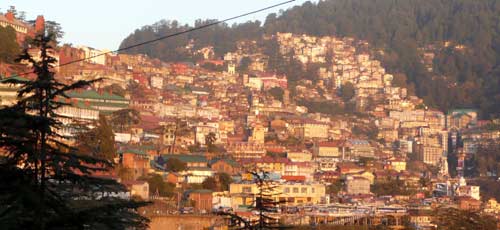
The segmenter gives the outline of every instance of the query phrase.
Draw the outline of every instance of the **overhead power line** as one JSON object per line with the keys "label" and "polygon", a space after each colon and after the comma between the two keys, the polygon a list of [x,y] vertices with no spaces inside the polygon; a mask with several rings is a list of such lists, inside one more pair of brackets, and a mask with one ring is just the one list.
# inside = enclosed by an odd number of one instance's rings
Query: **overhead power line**
{"label": "overhead power line", "polygon": [[[258,13],[274,8],[288,4],[297,1],[295,0],[290,0],[283,2],[263,8],[249,12],[239,15],[224,19],[225,20],[220,20],[204,25],[196,27],[183,31],[167,35],[162,36],[155,39],[149,40],[132,45],[125,47],[112,51],[105,52],[92,56],[84,58],[71,61],[55,66],[56,67],[60,67],[80,62],[88,60],[109,54],[127,50],[137,47],[149,44],[180,35],[203,29],[230,21],[247,16]],[[32,71],[27,73],[18,74],[18,76],[26,75],[32,73]]]}

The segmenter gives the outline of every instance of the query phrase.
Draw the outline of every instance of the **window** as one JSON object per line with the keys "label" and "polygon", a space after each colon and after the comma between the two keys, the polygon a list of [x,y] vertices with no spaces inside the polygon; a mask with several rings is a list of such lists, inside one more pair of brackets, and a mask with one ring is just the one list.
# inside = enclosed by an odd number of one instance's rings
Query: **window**
{"label": "window", "polygon": [[251,193],[251,187],[245,186],[247,187],[242,187],[242,192],[245,193]]}
{"label": "window", "polygon": [[284,193],[290,193],[290,189],[291,188],[288,187],[284,188]]}
{"label": "window", "polygon": [[308,188],[305,187],[301,188],[301,193],[307,193],[307,189]]}
{"label": "window", "polygon": [[311,193],[315,193],[315,188],[310,188],[312,189],[311,192]]}
{"label": "window", "polygon": [[299,192],[299,188],[298,187],[294,187],[293,189],[293,193],[298,193]]}

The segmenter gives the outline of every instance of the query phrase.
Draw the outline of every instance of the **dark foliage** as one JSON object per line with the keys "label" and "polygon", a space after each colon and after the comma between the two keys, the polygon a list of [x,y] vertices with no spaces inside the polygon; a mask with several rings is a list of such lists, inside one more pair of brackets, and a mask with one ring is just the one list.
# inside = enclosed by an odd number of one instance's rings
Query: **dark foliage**
{"label": "dark foliage", "polygon": [[[235,50],[237,41],[248,39],[259,39],[262,33],[261,23],[258,21],[252,22],[251,21],[241,24],[235,24],[231,26],[224,23],[191,33],[178,36],[152,44],[125,51],[128,53],[145,53],[152,57],[161,59],[165,61],[183,61],[196,59],[194,51],[207,46],[213,46],[216,56],[220,57],[227,52]],[[120,48],[132,45],[159,37],[192,29],[193,27],[188,25],[181,25],[177,20],[170,21],[162,20],[150,26],[146,26],[137,30],[122,41]],[[196,20],[194,28],[215,22],[215,20],[200,20]],[[190,41],[194,41],[194,46],[192,50],[186,49],[186,45],[190,43]]]}
{"label": "dark foliage", "polygon": [[202,188],[204,189],[213,190],[211,191],[216,191],[218,186],[217,187],[217,182],[215,178],[213,177],[207,177],[202,183]]}
{"label": "dark foliage", "polygon": [[109,92],[116,95],[124,97],[126,93],[126,90],[119,85],[115,83],[112,84],[107,86],[103,88],[104,91]]}
{"label": "dark foliage", "polygon": [[77,137],[77,141],[78,147],[79,152],[84,153],[91,156],[112,161],[116,156],[116,152],[114,134],[112,128],[109,124],[106,117],[100,115],[99,120],[96,125],[95,123],[95,128],[89,130],[85,132],[80,133]]}
{"label": "dark foliage", "polygon": [[466,161],[465,163],[467,166],[466,175],[475,177],[480,176],[500,176],[500,143],[496,140],[491,140],[489,141],[485,141],[478,146],[477,152],[472,159]]}
{"label": "dark foliage", "polygon": [[143,178],[143,179],[147,181],[149,185],[149,193],[154,196],[168,197],[172,197],[174,195],[175,185],[176,184],[169,183],[164,181],[161,175],[153,174]]}
{"label": "dark foliage", "polygon": [[137,124],[140,122],[140,115],[138,111],[134,109],[126,108],[128,109],[123,109],[116,111],[111,114],[111,123],[114,129],[118,131],[119,132],[124,132],[132,126],[132,125]]}
{"label": "dark foliage", "polygon": [[273,95],[273,98],[282,102],[283,102],[284,90],[282,88],[278,87],[274,87],[270,89],[269,88],[268,92],[272,97]]}
{"label": "dark foliage", "polygon": [[371,191],[378,196],[385,196],[389,195],[393,196],[398,195],[412,195],[416,193],[416,192],[417,191],[408,189],[405,185],[403,181],[397,179],[395,180],[390,180],[383,182],[375,182],[371,187]]}
{"label": "dark foliage", "polygon": [[340,94],[342,98],[345,102],[347,102],[352,99],[355,95],[355,89],[353,84],[349,82],[346,82],[342,87],[340,91]]}
{"label": "dark foliage", "polygon": [[16,32],[12,27],[8,26],[9,27],[4,27],[0,26],[0,62],[11,63],[13,63],[19,53],[20,53],[20,49],[16,41]]}
{"label": "dark foliage", "polygon": [[[232,26],[222,25],[170,39],[151,45],[135,48],[126,52],[133,53],[143,53],[167,61],[190,60],[192,55],[184,48],[193,39],[197,48],[213,44],[218,57],[226,52],[235,50],[236,41],[248,39],[260,39],[264,33],[269,35],[279,32],[290,32],[298,34],[347,36],[369,41],[374,46],[385,51],[383,55],[378,57],[390,73],[405,77],[404,81],[397,80],[399,85],[407,85],[410,94],[416,94],[425,100],[426,105],[439,108],[444,111],[459,107],[479,107],[483,118],[498,117],[500,113],[500,38],[500,2],[496,0],[486,0],[482,1],[470,0],[447,1],[443,0],[410,0],[394,1],[376,0],[372,1],[360,0],[329,0],[316,3],[307,2],[278,14],[269,14],[264,25],[260,28],[260,22],[249,22]],[[153,25],[137,30],[122,42],[121,47],[127,46],[163,35],[185,30],[193,27],[181,25],[176,21],[162,21]],[[263,45],[265,54],[269,56],[269,69],[288,76],[292,95],[295,82],[303,76],[287,58],[278,55],[276,42]],[[421,62],[421,48],[438,43],[443,44],[448,40],[453,45],[437,48],[433,71],[429,73]],[[455,44],[464,44],[466,49],[455,49]],[[202,25],[212,21],[199,21],[195,25]]]}
{"label": "dark foliage", "polygon": [[300,100],[296,103],[301,106],[305,106],[308,110],[308,112],[313,113],[321,113],[331,115],[341,115],[347,113],[347,112],[344,107],[336,103],[329,101],[316,101],[304,100]]}
{"label": "dark foliage", "polygon": [[[266,19],[265,28],[266,33],[285,32],[322,36],[329,35],[348,36],[369,41],[373,45],[386,51],[384,56],[379,57],[390,73],[406,74],[411,94],[415,85],[417,95],[423,97],[427,105],[438,107],[444,111],[456,107],[480,107],[484,117],[499,116],[500,84],[499,80],[500,68],[500,3],[495,0],[487,0],[483,1],[467,0],[452,1],[436,0],[429,1],[421,0],[388,1],[380,0],[370,1],[362,0],[334,0],[315,3],[307,2],[284,12],[279,16],[271,15]],[[420,52],[417,48],[444,41],[465,45],[466,50],[457,50],[454,45],[438,50],[434,63],[434,72],[427,72],[420,61]]]}
{"label": "dark foliage", "polygon": [[178,172],[182,171],[186,169],[187,165],[186,163],[174,157],[172,157],[168,159],[166,163],[166,167],[169,172]]}
{"label": "dark foliage", "polygon": [[482,215],[482,214],[474,212],[466,211],[450,208],[438,208],[434,216],[437,218],[434,222],[438,225],[438,230],[452,230],[456,229],[473,230],[483,230],[496,229],[497,221],[491,216]]}
{"label": "dark foliage", "polygon": [[277,186],[269,177],[269,173],[261,170],[255,170],[250,172],[259,191],[255,195],[255,204],[252,209],[257,212],[258,218],[255,220],[248,220],[232,213],[220,212],[219,215],[226,216],[229,220],[230,224],[229,225],[230,229],[253,230],[285,229],[289,229],[289,227],[282,225],[277,218],[271,216],[270,213],[276,213],[279,207],[283,202],[274,200],[273,196],[277,195],[276,190]]}
{"label": "dark foliage", "polygon": [[18,59],[30,62],[37,77],[34,81],[22,81],[13,79],[9,82],[23,85],[18,93],[19,101],[16,105],[0,109],[0,148],[3,152],[0,163],[0,226],[4,229],[123,229],[130,227],[141,229],[147,228],[147,220],[136,212],[136,209],[145,204],[119,198],[110,194],[124,192],[126,188],[114,180],[92,176],[97,172],[103,172],[111,169],[115,166],[111,161],[79,152],[73,147],[66,144],[67,138],[58,133],[63,124],[59,121],[60,116],[54,111],[66,105],[56,98],[66,98],[65,92],[86,86],[93,82],[79,81],[69,86],[56,81],[51,69],[56,60],[48,54],[54,44],[52,36],[38,35],[33,41],[32,47],[40,48],[40,59],[35,59],[26,52]]}

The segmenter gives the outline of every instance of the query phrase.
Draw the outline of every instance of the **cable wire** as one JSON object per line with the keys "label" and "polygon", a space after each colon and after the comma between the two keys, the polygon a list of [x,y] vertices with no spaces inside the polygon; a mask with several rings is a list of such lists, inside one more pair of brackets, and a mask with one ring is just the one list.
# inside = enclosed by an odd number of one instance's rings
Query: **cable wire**
{"label": "cable wire", "polygon": [[[60,67],[80,62],[84,61],[109,54],[127,50],[137,47],[149,44],[166,39],[184,34],[203,29],[240,18],[265,11],[274,8],[291,3],[297,0],[289,0],[284,2],[283,2],[263,8],[232,17],[217,21],[204,25],[196,27],[183,31],[167,35],[154,39],[146,41],[125,47],[112,51],[105,52],[92,56],[67,62],[65,63],[54,66],[54,68]],[[16,75],[20,76],[30,74],[35,72],[27,72]]]}

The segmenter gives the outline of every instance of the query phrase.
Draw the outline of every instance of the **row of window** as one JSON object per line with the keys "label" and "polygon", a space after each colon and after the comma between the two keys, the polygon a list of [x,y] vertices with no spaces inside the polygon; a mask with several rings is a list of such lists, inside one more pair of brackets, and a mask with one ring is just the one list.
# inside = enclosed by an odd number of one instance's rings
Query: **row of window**
{"label": "row of window", "polygon": [[[283,189],[283,193],[286,194],[295,193],[293,194],[298,194],[299,192],[303,194],[307,194],[309,189],[306,187],[286,187]],[[242,193],[250,193],[252,192],[251,187],[247,186],[243,187],[242,188]],[[315,193],[315,188],[313,187],[310,189],[311,193]]]}
{"label": "row of window", "polygon": [[24,33],[27,33],[27,28],[12,24],[8,23],[2,21],[1,23],[0,21],[0,25],[4,27],[10,26],[14,28],[16,31]]}
{"label": "row of window", "polygon": [[[285,194],[288,193],[299,193],[299,187],[295,187],[289,188],[291,187],[285,187],[283,190],[283,191]],[[304,193],[302,194],[308,193],[308,188],[306,187],[301,187],[300,189],[300,193]],[[315,188],[313,188],[315,187],[311,188],[311,193],[315,193]]]}

